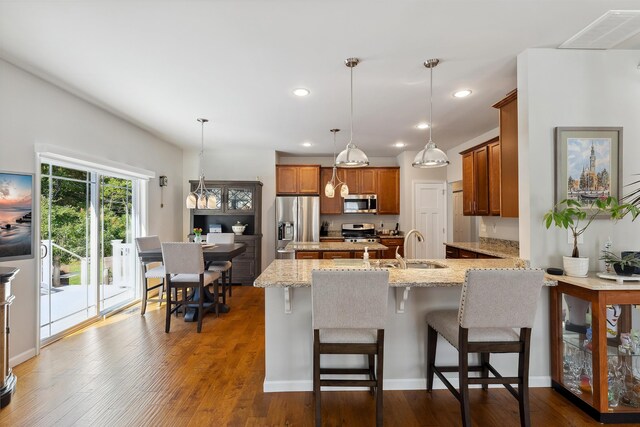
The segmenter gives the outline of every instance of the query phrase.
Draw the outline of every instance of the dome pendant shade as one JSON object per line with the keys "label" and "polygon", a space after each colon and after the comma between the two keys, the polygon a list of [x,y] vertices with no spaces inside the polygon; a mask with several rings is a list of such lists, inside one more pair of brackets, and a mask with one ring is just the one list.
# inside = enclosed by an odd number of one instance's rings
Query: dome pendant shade
{"label": "dome pendant shade", "polygon": [[429,140],[424,149],[417,153],[412,164],[413,167],[420,168],[431,168],[447,166],[449,162],[447,155],[432,141],[432,131],[433,127],[432,114],[433,110],[432,106],[433,88],[433,70],[439,63],[439,59],[430,59],[424,62],[424,66],[430,69],[430,85],[429,108]]}
{"label": "dome pendant shade", "polygon": [[363,167],[369,165],[368,158],[365,153],[354,144],[350,142],[345,149],[341,152],[337,156],[335,164],[339,167],[348,168]]}
{"label": "dome pendant shade", "polygon": [[423,150],[422,150],[416,155],[412,164],[413,167],[422,168],[432,168],[446,166],[450,163],[447,156],[443,151],[438,148],[434,142],[430,141]]}

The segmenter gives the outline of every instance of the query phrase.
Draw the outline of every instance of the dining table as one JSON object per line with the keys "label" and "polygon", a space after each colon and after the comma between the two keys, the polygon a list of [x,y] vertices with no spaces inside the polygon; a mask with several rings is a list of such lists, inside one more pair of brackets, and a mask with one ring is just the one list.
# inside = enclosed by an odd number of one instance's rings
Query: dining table
{"label": "dining table", "polygon": [[[216,244],[211,244],[203,243],[203,254],[205,265],[205,271],[212,261],[229,261],[246,251],[246,243]],[[139,251],[139,258],[143,263],[158,262],[162,262],[163,260],[161,248],[156,248],[144,251]],[[185,315],[185,321],[189,322],[197,320],[197,309],[191,309]],[[205,302],[216,302],[212,293],[205,287]],[[230,311],[230,307],[226,304],[219,304],[219,312],[226,313]],[[196,294],[193,299],[197,301],[200,296]]]}

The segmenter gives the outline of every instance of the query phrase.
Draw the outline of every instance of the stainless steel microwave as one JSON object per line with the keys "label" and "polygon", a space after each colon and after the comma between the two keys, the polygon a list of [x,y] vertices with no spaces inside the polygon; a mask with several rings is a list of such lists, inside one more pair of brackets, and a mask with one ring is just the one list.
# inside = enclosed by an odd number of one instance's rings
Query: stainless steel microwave
{"label": "stainless steel microwave", "polygon": [[368,194],[366,195],[354,195],[350,194],[344,198],[343,205],[343,213],[369,213],[373,214],[377,213],[377,195]]}

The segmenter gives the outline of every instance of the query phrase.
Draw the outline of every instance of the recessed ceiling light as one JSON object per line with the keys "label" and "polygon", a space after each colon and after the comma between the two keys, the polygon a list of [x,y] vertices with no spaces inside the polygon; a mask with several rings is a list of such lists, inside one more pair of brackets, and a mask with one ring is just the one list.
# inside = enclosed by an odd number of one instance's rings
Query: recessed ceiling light
{"label": "recessed ceiling light", "polygon": [[304,142],[302,145],[305,147],[311,147],[312,145],[312,143],[310,142]]}
{"label": "recessed ceiling light", "polygon": [[429,128],[429,124],[424,122],[418,124],[417,123],[416,128],[421,129],[425,129]]}
{"label": "recessed ceiling light", "polygon": [[299,97],[303,97],[309,95],[310,93],[310,91],[308,89],[304,88],[297,88],[293,90],[293,94]]}
{"label": "recessed ceiling light", "polygon": [[406,144],[402,142],[396,142],[394,145],[393,143],[394,147],[402,148],[406,146]]}
{"label": "recessed ceiling light", "polygon": [[468,89],[463,89],[465,90],[460,90],[454,93],[453,96],[457,98],[463,98],[469,96],[472,92],[472,91]]}

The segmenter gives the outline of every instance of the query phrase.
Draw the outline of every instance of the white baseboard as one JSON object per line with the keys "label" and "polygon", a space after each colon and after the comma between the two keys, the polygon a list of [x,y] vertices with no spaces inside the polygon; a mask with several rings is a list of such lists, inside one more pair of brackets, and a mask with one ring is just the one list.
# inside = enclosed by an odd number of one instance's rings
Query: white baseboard
{"label": "white baseboard", "polygon": [[[277,392],[313,391],[313,385],[311,380],[272,381],[265,380],[263,384],[263,389],[264,393]],[[384,390],[426,390],[426,378],[413,378],[411,379],[385,379],[384,384]],[[551,387],[551,378],[548,376],[536,376],[528,378],[530,387]],[[328,387],[322,389],[328,391],[339,390],[343,391],[354,390],[366,390],[366,388],[360,387]],[[434,389],[438,390],[442,389],[446,389],[445,385],[437,378],[434,378]],[[450,380],[453,386],[457,388],[458,384],[457,378],[451,378]],[[494,388],[502,387],[502,385],[496,384],[488,386]],[[475,385],[470,388],[479,388],[481,385]]]}
{"label": "white baseboard", "polygon": [[9,365],[10,367],[14,367],[36,356],[36,349],[32,348],[9,359]]}

